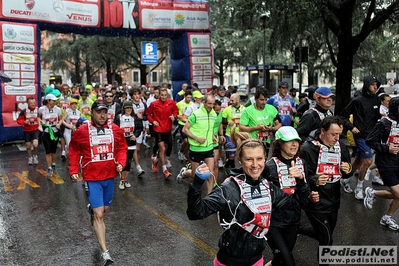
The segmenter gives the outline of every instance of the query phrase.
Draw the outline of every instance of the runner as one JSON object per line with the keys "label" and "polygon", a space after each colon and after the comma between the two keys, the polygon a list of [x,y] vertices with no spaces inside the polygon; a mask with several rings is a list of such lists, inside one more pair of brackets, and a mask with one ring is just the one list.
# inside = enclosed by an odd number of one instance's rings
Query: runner
{"label": "runner", "polygon": [[70,163],[69,172],[72,180],[75,181],[79,178],[80,167],[81,168],[87,196],[89,203],[88,207],[91,217],[91,222],[98,240],[104,265],[109,265],[113,262],[106,245],[106,229],[104,221],[104,213],[109,211],[114,192],[114,178],[118,176],[126,164],[126,159],[127,147],[123,130],[113,123],[108,119],[107,106],[104,100],[96,100],[91,107],[92,113],[92,119],[87,123],[82,125],[74,133],[69,148],[69,155]]}
{"label": "runner", "polygon": [[[36,99],[30,96],[27,100],[28,107],[20,112],[17,121],[18,124],[23,126],[24,136],[28,157],[28,164],[31,165],[33,164],[38,165],[38,146],[40,133],[39,128],[39,121],[38,119],[39,115],[38,108],[36,105]],[[33,155],[32,152],[32,144],[33,146]]]}
{"label": "runner", "polygon": [[41,124],[43,130],[43,134],[42,139],[45,150],[45,157],[48,169],[47,170],[47,177],[51,177],[56,170],[56,154],[59,137],[59,130],[62,123],[62,117],[60,108],[56,106],[57,97],[50,93],[45,96],[45,100],[44,105],[40,107],[38,111]]}
{"label": "runner", "polygon": [[[172,167],[169,157],[172,151],[172,145],[173,145],[171,132],[172,130],[172,122],[177,119],[178,113],[178,109],[175,102],[172,99],[168,98],[168,91],[164,88],[160,88],[160,96],[159,100],[152,102],[149,106],[146,112],[148,121],[153,125],[153,131],[155,135],[155,142],[158,146],[159,150],[158,154],[162,167],[162,171],[165,179],[171,176],[171,174],[168,169]],[[156,166],[156,170],[153,168],[154,171],[158,170]]]}
{"label": "runner", "polygon": [[267,153],[269,153],[271,142],[271,135],[275,132],[281,127],[280,118],[276,109],[272,105],[266,104],[267,99],[269,95],[267,89],[260,89],[256,91],[255,98],[255,103],[246,108],[241,115],[239,129],[244,132],[249,132],[252,138],[256,138],[260,139],[265,146]]}
{"label": "runner", "polygon": [[240,120],[245,108],[240,102],[240,95],[235,93],[231,95],[230,100],[230,105],[223,110],[223,124],[226,125],[226,131],[225,135],[226,141],[225,149],[226,153],[226,161],[224,166],[226,173],[229,173],[230,169],[235,168],[235,155],[236,147],[233,143],[231,139],[231,133],[233,130],[237,131],[239,130]]}
{"label": "runner", "polygon": [[[233,171],[231,176],[204,198],[201,197],[203,184],[209,179],[214,179],[211,175],[211,168],[206,163],[199,166],[195,172],[195,176],[188,190],[188,203],[187,214],[190,220],[197,220],[205,218],[218,212],[218,220],[224,231],[220,238],[218,251],[213,264],[217,266],[232,265],[249,265],[264,266],[263,252],[267,245],[265,236],[269,229],[270,219],[274,212],[288,208],[293,204],[294,196],[285,193],[273,184],[264,179],[262,175],[266,159],[264,146],[260,140],[251,138],[248,133],[240,132],[234,132],[232,137],[237,147],[237,157],[242,167]],[[309,192],[307,184],[303,180],[303,175],[296,176],[297,188],[295,195],[302,202],[306,202]]]}
{"label": "runner", "polygon": [[385,214],[380,220],[380,224],[387,226],[392,230],[399,230],[399,226],[392,216],[399,207],[399,135],[399,98],[394,97],[389,101],[389,112],[387,117],[385,117],[378,121],[366,139],[366,144],[370,146],[376,153],[375,162],[379,170],[380,175],[385,185],[389,187],[389,190],[375,190],[371,187],[367,187],[365,190],[364,204],[366,208],[371,209],[376,198],[378,197],[392,200]]}
{"label": "runner", "polygon": [[124,136],[128,147],[127,154],[126,164],[122,171],[121,178],[119,185],[119,189],[123,190],[132,186],[128,181],[128,177],[130,170],[131,166],[131,162],[135,151],[136,151],[136,142],[138,137],[142,134],[143,130],[143,124],[142,120],[135,115],[133,111],[133,103],[130,101],[125,101],[123,104],[122,113],[115,118],[115,124],[119,126],[124,132]]}

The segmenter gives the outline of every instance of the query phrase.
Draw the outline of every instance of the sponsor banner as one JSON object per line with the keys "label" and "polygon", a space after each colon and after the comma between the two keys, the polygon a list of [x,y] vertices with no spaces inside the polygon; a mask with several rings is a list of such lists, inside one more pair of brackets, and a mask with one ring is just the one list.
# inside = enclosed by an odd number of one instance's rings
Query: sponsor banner
{"label": "sponsor banner", "polygon": [[213,73],[212,68],[213,58],[211,44],[211,37],[209,33],[188,33],[187,35],[188,39],[191,74],[192,82],[200,83],[199,88],[209,91],[212,87],[212,80]]}
{"label": "sponsor banner", "polygon": [[49,1],[30,0],[18,1],[8,1],[2,0],[1,13],[0,17],[9,19],[20,20],[38,21],[47,22],[55,24],[63,24],[76,25],[90,27],[100,27],[100,0],[92,0],[88,1],[78,0],[57,0],[49,2]]}
{"label": "sponsor banner", "polygon": [[192,63],[193,64],[210,64],[212,61],[212,57],[208,56],[209,57],[191,57]]}
{"label": "sponsor banner", "polygon": [[140,29],[147,29],[154,30],[159,29],[182,30],[204,30],[209,29],[209,15],[207,11],[199,11],[195,12],[183,10],[168,10],[146,9],[142,9],[140,13]]}
{"label": "sponsor banner", "polygon": [[198,0],[200,1],[183,1],[163,0],[151,0],[147,1],[138,1],[138,5],[142,8],[162,9],[179,10],[201,11],[207,11],[209,7],[206,1]]}
{"label": "sponsor banner", "polygon": [[[36,91],[36,90],[35,86],[18,87],[14,86],[6,85],[4,87],[4,94],[7,95],[14,95],[12,96],[19,95],[31,95],[29,96],[35,95]],[[13,96],[12,98],[14,98]]]}
{"label": "sponsor banner", "polygon": [[193,73],[193,76],[202,76],[203,75],[203,71],[197,71],[195,70],[191,73]]}
{"label": "sponsor banner", "polygon": [[106,28],[134,30],[138,29],[145,30],[209,30],[209,4],[205,1],[195,1],[197,0],[185,1],[161,0],[157,1],[151,0],[147,1],[133,0],[55,0],[50,2],[41,0],[26,0],[12,1],[0,0],[0,19],[40,22],[55,24],[77,26],[81,27]]}
{"label": "sponsor banner", "polygon": [[20,79],[21,75],[20,77],[20,72],[18,71],[5,71],[3,72],[13,80],[15,80]]}
{"label": "sponsor banner", "polygon": [[210,49],[211,45],[211,41],[210,34],[190,34],[189,37],[189,48],[191,49],[206,48]]}
{"label": "sponsor banner", "polygon": [[35,46],[34,45],[24,44],[18,44],[8,43],[4,43],[3,46],[3,50],[4,52],[19,53],[24,53],[33,54],[35,50]]}
{"label": "sponsor banner", "polygon": [[24,63],[33,64],[36,62],[35,57],[34,55],[15,54],[7,53],[3,53],[2,58],[3,56],[3,62],[6,63]]}
{"label": "sponsor banner", "polygon": [[210,56],[211,54],[211,49],[192,49],[191,51],[191,55],[194,56]]}
{"label": "sponsor banner", "polygon": [[21,69],[21,70],[26,71],[35,71],[36,69],[35,70],[35,65],[31,64],[22,64],[20,65]]}
{"label": "sponsor banner", "polygon": [[[38,71],[37,46],[36,42],[37,32],[37,26],[33,24],[22,24],[0,21],[1,38],[0,39],[0,69],[13,80],[8,83],[1,83],[1,120],[0,126],[7,127],[21,127],[15,122],[21,110],[27,106],[27,97],[31,97],[38,98]],[[28,6],[36,6],[35,1],[25,0]]]}
{"label": "sponsor banner", "polygon": [[20,66],[22,65],[18,64],[9,64],[5,63],[4,65],[3,72],[6,71],[15,71],[20,70]]}
{"label": "sponsor banner", "polygon": [[[30,26],[22,26],[7,24],[2,24],[2,36],[3,42],[8,43],[8,42],[12,43],[16,44],[14,43],[34,44],[35,38],[35,32],[34,27]],[[33,49],[32,53],[35,52]],[[3,51],[4,49],[4,45],[3,47]],[[11,52],[15,52],[17,51],[13,51]]]}
{"label": "sponsor banner", "polygon": [[202,70],[203,69],[203,65],[193,65],[192,68],[193,72],[195,70]]}
{"label": "sponsor banner", "polygon": [[33,85],[35,84],[35,80],[22,79],[21,82],[21,84],[19,85],[26,86]]}

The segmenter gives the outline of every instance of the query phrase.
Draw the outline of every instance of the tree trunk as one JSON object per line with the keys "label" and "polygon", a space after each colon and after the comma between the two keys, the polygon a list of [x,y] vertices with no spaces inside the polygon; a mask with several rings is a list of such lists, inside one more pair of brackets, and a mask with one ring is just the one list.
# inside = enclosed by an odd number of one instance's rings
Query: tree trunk
{"label": "tree trunk", "polygon": [[139,85],[147,85],[145,84],[150,83],[150,78],[148,82],[147,81],[147,65],[142,64],[141,66],[140,64],[140,82],[141,84]]}
{"label": "tree trunk", "polygon": [[224,65],[223,58],[221,61],[220,59],[219,75],[219,79],[220,85],[224,85]]}
{"label": "tree trunk", "polygon": [[348,43],[347,39],[341,40],[346,38],[340,38],[342,39],[337,41],[339,41],[339,50],[337,55],[337,59],[336,82],[336,94],[335,109],[334,114],[339,115],[340,112],[347,106],[350,101],[350,95],[352,80],[352,72],[354,52],[353,51],[353,43]]}

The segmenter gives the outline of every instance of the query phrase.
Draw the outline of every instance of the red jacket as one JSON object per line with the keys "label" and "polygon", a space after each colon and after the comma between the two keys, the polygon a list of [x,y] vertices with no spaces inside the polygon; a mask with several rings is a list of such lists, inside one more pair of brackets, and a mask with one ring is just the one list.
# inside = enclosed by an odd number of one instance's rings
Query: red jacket
{"label": "red jacket", "polygon": [[[69,162],[69,171],[70,175],[79,173],[80,165],[82,165],[82,173],[84,181],[99,181],[117,177],[119,174],[116,169],[116,163],[122,164],[123,168],[126,164],[127,150],[127,145],[124,136],[123,130],[113,123],[111,124],[114,140],[113,138],[114,148],[113,154],[114,156],[114,160],[92,162],[89,135],[88,124],[84,124],[74,131],[68,150]],[[101,128],[108,128],[108,124],[106,124]],[[80,162],[81,155],[83,160]]]}
{"label": "red jacket", "polygon": [[156,120],[159,124],[159,126],[153,126],[153,130],[156,132],[163,133],[172,132],[172,121],[169,116],[173,115],[177,120],[178,113],[178,109],[175,102],[171,99],[167,98],[165,102],[161,101],[159,99],[151,103],[146,112],[148,121],[152,124]]}
{"label": "red jacket", "polygon": [[39,126],[37,122],[37,117],[35,118],[30,118],[30,123],[32,124],[26,124],[25,122],[27,118],[26,114],[27,110],[31,111],[35,111],[35,108],[37,113],[38,113],[37,107],[32,109],[30,108],[26,109],[23,109],[20,113],[17,119],[17,123],[22,126],[24,126],[23,132],[32,132],[38,130],[38,126]]}

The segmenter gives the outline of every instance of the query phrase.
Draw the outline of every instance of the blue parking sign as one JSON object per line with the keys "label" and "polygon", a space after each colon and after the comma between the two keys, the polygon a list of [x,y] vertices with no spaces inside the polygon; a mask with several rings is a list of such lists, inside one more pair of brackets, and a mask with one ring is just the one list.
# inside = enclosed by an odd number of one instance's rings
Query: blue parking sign
{"label": "blue parking sign", "polygon": [[157,46],[157,42],[142,42],[141,51],[141,64],[151,65],[152,64],[157,64],[158,62]]}

